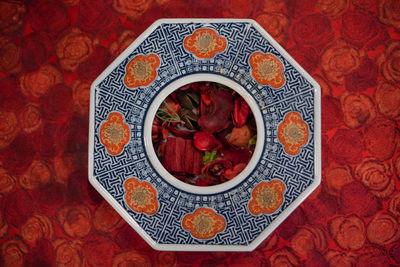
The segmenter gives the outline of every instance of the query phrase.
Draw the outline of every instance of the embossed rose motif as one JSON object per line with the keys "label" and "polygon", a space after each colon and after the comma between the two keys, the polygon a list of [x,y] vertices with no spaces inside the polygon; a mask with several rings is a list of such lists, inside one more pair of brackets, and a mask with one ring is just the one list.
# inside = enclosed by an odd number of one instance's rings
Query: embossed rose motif
{"label": "embossed rose motif", "polygon": [[14,237],[7,240],[1,245],[1,251],[2,261],[5,267],[6,266],[23,266],[25,262],[24,263],[24,259],[25,255],[29,252],[29,248],[26,244],[26,243],[22,241],[20,237],[16,236],[14,236]]}
{"label": "embossed rose motif", "polygon": [[366,246],[363,250],[361,254],[360,253],[355,261],[356,262],[356,266],[390,266],[390,260],[388,256],[386,255],[386,251],[381,248],[375,247],[377,246],[373,246],[369,245],[371,246]]}
{"label": "embossed rose motif", "polygon": [[192,235],[196,238],[203,239],[208,239],[213,237],[219,232],[223,231],[226,226],[226,222],[224,218],[220,215],[216,214],[214,210],[207,208],[198,208],[193,214],[189,214],[184,217],[182,223],[184,229],[191,231]]}
{"label": "embossed rose motif", "polygon": [[84,115],[88,114],[89,110],[90,100],[90,83],[86,81],[83,81],[77,80],[72,83],[72,90],[73,98],[74,110],[78,112],[79,114]]}
{"label": "embossed rose motif", "polygon": [[379,1],[378,7],[379,11],[379,15],[378,17],[381,22],[388,25],[393,25],[396,29],[400,29],[400,18],[398,14],[400,13],[400,2],[397,0],[381,0],[383,1]]}
{"label": "embossed rose motif", "polygon": [[270,256],[269,260],[270,266],[274,267],[283,266],[298,266],[300,261],[299,262],[299,258],[296,255],[291,249],[287,247],[283,247],[283,248],[278,249]]}
{"label": "embossed rose motif", "polygon": [[[298,12],[302,18],[296,23],[293,26],[292,31],[292,35],[295,42],[300,45],[305,46],[310,46],[314,48],[319,51],[329,42],[334,39],[334,33],[332,29],[331,22],[327,17],[319,13],[310,14],[306,16],[304,16],[305,9]],[[306,7],[312,11],[313,7]],[[300,1],[291,1],[294,3]],[[310,0],[306,2],[311,3]]]}
{"label": "embossed rose motif", "polygon": [[124,221],[120,215],[105,201],[103,201],[96,209],[93,216],[93,225],[95,229],[101,232],[108,233],[109,233],[119,228],[123,225],[124,225]]}
{"label": "embossed rose motif", "polygon": [[342,13],[348,9],[349,5],[349,0],[317,0],[317,5],[322,12],[322,13],[331,18],[335,18],[339,17]]}
{"label": "embossed rose motif", "polygon": [[85,205],[67,205],[69,206],[64,206],[56,212],[55,216],[58,223],[63,229],[65,233],[74,238],[80,238],[84,237],[88,235],[92,228],[92,217],[90,209]]}
{"label": "embossed rose motif", "polygon": [[281,87],[285,82],[285,78],[283,74],[284,68],[282,62],[275,56],[271,54],[264,54],[260,52],[254,52],[250,57],[249,62],[251,66],[252,70],[251,74],[257,82],[263,85],[269,85],[275,88]]}
{"label": "embossed rose motif", "polygon": [[119,35],[118,39],[114,41],[109,44],[109,51],[112,56],[116,57],[120,54],[135,40],[137,36],[136,36],[135,32],[129,30],[125,30]]}
{"label": "embossed rose motif", "polygon": [[357,250],[363,247],[365,243],[366,237],[366,232],[364,222],[358,216],[354,215],[350,215],[348,216],[339,216],[332,219],[328,222],[328,226],[329,230],[331,236],[342,249],[347,250]]}
{"label": "embossed rose motif", "polygon": [[[82,253],[80,253],[84,262],[84,266],[86,264],[90,266],[125,266],[123,265],[113,265],[112,262],[115,253],[114,250],[114,245],[112,241],[109,236],[105,236],[97,234],[93,234],[86,238],[85,242],[82,247]],[[137,243],[137,240],[133,241]],[[129,241],[132,242],[132,240]]]}
{"label": "embossed rose motif", "polygon": [[15,1],[0,1],[0,32],[3,34],[16,36],[20,34],[23,30],[25,26],[25,15],[27,11],[27,8],[24,3]]}
{"label": "embossed rose motif", "polygon": [[375,100],[377,104],[379,112],[384,115],[396,120],[400,120],[400,88],[390,83],[384,82],[379,82],[375,92]]}
{"label": "embossed rose motif", "polygon": [[300,152],[300,148],[306,144],[308,140],[308,136],[309,130],[307,123],[302,120],[301,116],[298,112],[292,111],[286,115],[284,121],[278,125],[278,137],[280,142],[284,145],[284,149],[287,154],[292,155],[296,155]]}
{"label": "embossed rose motif", "polygon": [[3,72],[11,74],[18,73],[21,69],[22,66],[21,61],[21,50],[19,46],[14,42],[12,40],[2,36],[0,36],[0,72]]}
{"label": "embossed rose motif", "polygon": [[393,173],[393,168],[391,162],[387,163],[382,163],[378,161],[373,158],[364,158],[361,164],[357,165],[354,171],[356,176],[375,196],[380,198],[384,198],[390,195],[394,192],[395,188],[395,181],[392,177]]}
{"label": "embossed rose motif", "polygon": [[324,178],[325,183],[324,184],[324,188],[327,193],[334,196],[340,196],[340,194],[341,188],[347,184],[351,183],[353,180],[353,178],[350,167],[346,166],[331,164],[325,169]]}
{"label": "embossed rose motif", "polygon": [[2,149],[8,146],[14,139],[18,133],[19,131],[18,122],[17,117],[14,112],[12,112],[0,111],[0,149]]}
{"label": "embossed rose motif", "polygon": [[392,213],[394,216],[399,217],[400,215],[400,192],[396,192],[393,196],[392,195],[389,201],[388,210],[388,211]]}
{"label": "embossed rose motif", "polygon": [[138,0],[134,1],[130,0],[113,0],[113,8],[117,11],[128,16],[131,19],[138,19],[142,14],[146,12],[152,2],[153,1],[145,0]]}
{"label": "embossed rose motif", "polygon": [[376,112],[375,107],[373,102],[367,95],[363,94],[352,93],[344,92],[340,98],[341,105],[343,113],[343,120],[346,126],[354,129],[368,124],[374,120],[376,116]]}
{"label": "embossed rose motif", "polygon": [[357,253],[353,252],[345,252],[333,250],[328,250],[325,254],[325,258],[329,266],[353,266],[356,260]]}
{"label": "embossed rose motif", "polygon": [[82,247],[82,242],[79,240],[75,240],[71,241],[64,239],[58,239],[53,242],[54,249],[55,251],[55,259],[57,266],[82,266],[83,262],[81,253]]}
{"label": "embossed rose motif", "polygon": [[344,82],[345,76],[351,73],[359,67],[361,63],[361,57],[363,56],[363,52],[356,49],[348,44],[346,41],[339,39],[328,47],[323,53],[321,57],[321,65],[325,75],[328,80],[336,84],[343,84]]}
{"label": "embossed rose motif", "polygon": [[342,23],[342,35],[344,39],[353,45],[360,48],[363,47],[369,48],[374,46],[381,42],[383,43],[387,37],[386,32],[381,26],[376,17],[372,15],[367,12],[362,11],[362,9],[358,8],[354,10],[350,10],[343,14]]}
{"label": "embossed rose motif", "polygon": [[145,213],[149,215],[153,215],[157,212],[159,205],[157,198],[157,193],[154,187],[149,183],[145,181],[141,182],[135,178],[130,178],[124,182],[124,186],[126,193],[124,198],[129,207],[135,212],[140,213]]}
{"label": "embossed rose motif", "polygon": [[327,239],[321,227],[315,226],[303,226],[305,227],[300,227],[290,241],[291,246],[294,251],[301,256],[305,256],[314,250],[320,251],[324,251],[328,246]]}
{"label": "embossed rose motif", "polygon": [[22,238],[26,241],[31,243],[35,243],[42,238],[45,238],[50,240],[53,238],[54,234],[54,227],[52,221],[51,223],[51,219],[46,216],[42,215],[35,215],[33,216],[28,218],[25,222],[21,227],[20,231],[21,231]]}
{"label": "embossed rose motif", "polygon": [[153,266],[151,260],[146,254],[135,251],[130,251],[126,252],[123,252],[119,254],[116,255],[113,259],[112,266],[138,266],[149,267]]}
{"label": "embossed rose motif", "polygon": [[33,104],[29,104],[24,107],[18,112],[18,120],[21,126],[21,128],[25,133],[29,134],[37,130],[42,124],[42,116],[41,116],[39,107]]}
{"label": "embossed rose motif", "polygon": [[[162,265],[171,266],[178,266],[178,259],[176,255],[176,252],[168,251],[160,251],[156,256],[156,266],[164,266]],[[151,264],[151,262],[148,263]]]}
{"label": "embossed rose motif", "polygon": [[273,180],[269,182],[262,182],[257,185],[253,190],[251,194],[252,197],[250,201],[248,206],[249,210],[252,214],[257,215],[262,214],[260,213],[270,214],[276,211],[282,204],[284,199],[285,185],[282,181],[278,180]]}
{"label": "embossed rose motif", "polygon": [[377,62],[380,67],[382,73],[385,78],[390,81],[395,82],[400,82],[400,41],[392,41],[386,48],[385,52],[384,52],[377,57]]}
{"label": "embossed rose motif", "polygon": [[114,156],[120,154],[123,150],[124,146],[129,142],[130,136],[129,124],[124,123],[124,119],[122,115],[117,112],[113,112],[109,114],[107,121],[102,124],[100,128],[100,141],[106,148],[108,153]]}
{"label": "embossed rose motif", "polygon": [[42,65],[39,70],[21,75],[19,79],[19,83],[22,93],[26,96],[31,96],[35,98],[38,98],[42,96],[47,94],[53,86],[59,84],[63,82],[63,75],[55,66],[51,64]]}
{"label": "embossed rose motif", "polygon": [[79,28],[74,28],[60,40],[58,42],[56,46],[56,55],[62,68],[67,71],[72,72],[76,71],[80,64],[89,58],[93,51],[93,43],[89,36],[81,31]]}
{"label": "embossed rose motif", "polygon": [[256,18],[256,21],[259,22],[262,27],[266,29],[271,36],[274,37],[275,40],[282,45],[286,44],[288,37],[288,29],[290,25],[290,22],[288,18],[282,13],[275,12],[271,13],[263,13]]}
{"label": "embossed rose motif", "polygon": [[150,54],[147,56],[143,55],[139,55],[135,57],[127,64],[126,69],[126,73],[124,78],[124,82],[127,87],[131,88],[135,88],[141,86],[147,86],[151,84],[157,76],[157,70],[160,64],[160,58],[155,54]]}
{"label": "embossed rose motif", "polygon": [[192,35],[188,36],[184,39],[184,46],[186,50],[192,53],[197,57],[202,59],[214,57],[216,53],[224,51],[227,45],[227,40],[223,37],[218,35],[216,31],[212,29],[203,28],[195,30]]}
{"label": "embossed rose motif", "polygon": [[395,242],[399,239],[400,235],[400,229],[399,224],[396,218],[392,216],[389,213],[381,212],[376,214],[368,224],[367,229],[367,238],[371,243],[384,246]]}
{"label": "embossed rose motif", "polygon": [[[8,173],[6,169],[0,167],[0,194],[4,194],[12,191],[15,187],[16,183],[15,178]],[[0,219],[2,216],[3,215],[0,215]],[[1,226],[0,226],[0,230],[1,229]],[[0,237],[2,235],[0,234]],[[1,231],[1,230],[0,231],[1,234]]]}
{"label": "embossed rose motif", "polygon": [[34,160],[29,167],[19,178],[19,183],[21,187],[28,190],[32,190],[44,186],[50,182],[52,175],[52,173],[49,167],[44,161]]}
{"label": "embossed rose motif", "polygon": [[365,129],[364,134],[364,146],[377,160],[382,161],[390,159],[393,155],[396,150],[398,142],[398,131],[396,126],[396,122],[385,117],[377,116],[373,123],[369,124]]}

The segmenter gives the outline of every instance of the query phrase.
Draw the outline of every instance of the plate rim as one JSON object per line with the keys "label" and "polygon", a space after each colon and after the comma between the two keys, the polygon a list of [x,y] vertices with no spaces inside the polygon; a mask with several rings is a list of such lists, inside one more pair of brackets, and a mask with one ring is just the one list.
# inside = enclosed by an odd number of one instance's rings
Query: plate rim
{"label": "plate rim", "polygon": [[[321,90],[319,84],[304,70],[270,34],[254,20],[250,19],[224,18],[186,18],[184,19],[172,18],[157,20],[152,24],[141,34],[117,57],[107,67],[93,82],[90,87],[89,133],[88,148],[88,179],[90,183],[100,194],[139,235],[154,249],[162,251],[252,251],[256,248],[299,206],[321,183]],[[129,56],[133,49],[141,43],[158,27],[163,24],[170,24],[173,23],[180,24],[189,23],[247,23],[252,24],[259,33],[264,36],[281,55],[302,75],[313,85],[314,101],[314,180],[291,204],[274,219],[270,225],[261,232],[252,242],[247,245],[217,245],[195,244],[161,244],[152,239],[147,233],[128,213],[95,178],[93,174],[94,168],[93,164],[94,156],[91,152],[94,148],[94,115],[95,89],[98,84]]]}

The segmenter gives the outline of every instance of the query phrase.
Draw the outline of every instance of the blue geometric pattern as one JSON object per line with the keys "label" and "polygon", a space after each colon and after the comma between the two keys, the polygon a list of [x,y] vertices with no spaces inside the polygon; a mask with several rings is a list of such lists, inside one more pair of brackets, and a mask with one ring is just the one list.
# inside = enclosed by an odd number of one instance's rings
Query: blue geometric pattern
{"label": "blue geometric pattern", "polygon": [[[314,127],[315,119],[314,108],[315,98],[313,86],[250,22],[214,22],[212,23],[162,23],[151,32],[141,43],[137,45],[123,61],[95,86],[93,106],[94,134],[92,156],[93,176],[101,185],[153,240],[160,244],[182,244],[246,246],[253,242],[260,234],[315,181],[315,169]],[[198,73],[212,73],[227,78],[240,85],[254,98],[262,114],[265,131],[265,144],[258,163],[249,176],[236,186],[224,192],[206,195],[187,192],[173,186],[160,176],[150,162],[144,144],[144,121],[148,108],[160,91],[172,82],[188,75]],[[256,216],[249,212],[248,205],[251,198],[251,192],[258,183],[278,178],[285,183],[286,189],[282,206],[274,214],[263,214]],[[123,200],[124,193],[123,182],[132,177],[151,183],[156,190],[159,203],[158,213],[152,215],[133,212]],[[226,220],[226,229],[216,234],[214,238],[203,240],[195,238],[181,226],[183,217],[200,207],[211,208]],[[287,155],[277,137],[277,127],[283,121],[286,114],[292,111],[298,112],[309,127],[309,140],[296,156]],[[286,82],[281,88],[260,85],[251,75],[249,59],[254,52],[271,53],[283,63]],[[109,114],[115,111],[119,112],[130,127],[131,138],[121,154],[115,156],[109,155],[99,139],[99,130],[102,122],[106,121]],[[211,28],[228,41],[225,51],[218,53],[211,59],[199,59],[183,48],[183,39],[198,28]],[[140,54],[147,55],[151,53],[157,54],[160,59],[157,78],[148,86],[135,89],[127,88],[123,82],[126,65],[131,59]]]}

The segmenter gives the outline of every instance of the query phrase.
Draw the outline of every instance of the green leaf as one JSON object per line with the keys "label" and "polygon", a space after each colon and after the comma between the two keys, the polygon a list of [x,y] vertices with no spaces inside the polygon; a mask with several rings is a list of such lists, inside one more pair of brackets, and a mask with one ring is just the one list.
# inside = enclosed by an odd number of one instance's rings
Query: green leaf
{"label": "green leaf", "polygon": [[205,153],[203,157],[203,165],[205,165],[213,161],[217,158],[217,151],[205,151]]}
{"label": "green leaf", "polygon": [[256,145],[257,139],[257,135],[255,135],[249,139],[248,143],[248,147],[251,147]]}

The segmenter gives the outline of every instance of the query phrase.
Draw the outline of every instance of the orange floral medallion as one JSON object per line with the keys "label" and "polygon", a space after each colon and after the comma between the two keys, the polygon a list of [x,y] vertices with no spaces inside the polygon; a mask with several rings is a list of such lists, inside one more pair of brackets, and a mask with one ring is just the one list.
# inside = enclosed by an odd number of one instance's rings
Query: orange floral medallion
{"label": "orange floral medallion", "polygon": [[194,31],[192,35],[188,36],[184,39],[184,46],[186,50],[194,54],[196,57],[204,59],[214,57],[216,53],[224,51],[227,45],[227,40],[223,37],[218,35],[217,31],[210,29],[205,28],[201,29]]}
{"label": "orange floral medallion", "polygon": [[226,227],[226,223],[225,219],[221,216],[216,214],[214,210],[207,208],[198,208],[193,214],[189,214],[184,217],[182,223],[184,229],[191,231],[193,237],[201,239],[209,239],[215,236],[219,232],[223,231]]}
{"label": "orange floral medallion", "polygon": [[263,85],[269,85],[275,88],[281,87],[285,82],[285,77],[283,76],[283,72],[284,68],[282,62],[275,56],[271,54],[264,54],[260,52],[254,52],[250,57],[249,62],[252,68],[252,75],[256,81]]}
{"label": "orange floral medallion", "polygon": [[300,152],[300,148],[306,144],[308,140],[308,131],[309,133],[308,125],[302,120],[301,116],[298,112],[294,112],[294,111],[287,114],[283,122],[279,124],[278,129],[278,137],[280,142],[284,145],[284,149],[287,154],[292,155],[296,155]]}
{"label": "orange floral medallion", "polygon": [[126,191],[125,200],[128,205],[134,212],[139,213],[145,213],[149,215],[154,215],[157,211],[159,205],[157,199],[157,193],[154,187],[149,183],[145,181],[141,182],[135,178],[130,178],[124,182],[124,187]]}
{"label": "orange floral medallion", "polygon": [[160,65],[160,58],[155,54],[150,54],[147,56],[143,55],[139,55],[135,57],[127,64],[126,69],[126,74],[124,78],[124,82],[127,87],[131,88],[135,88],[141,86],[148,86],[154,81],[157,76],[157,70]]}
{"label": "orange floral medallion", "polygon": [[107,121],[102,124],[100,128],[100,141],[106,148],[108,153],[114,156],[120,154],[123,150],[124,146],[129,142],[130,136],[130,132],[128,124],[124,123],[124,118],[119,112],[113,112],[109,114]]}
{"label": "orange floral medallion", "polygon": [[257,185],[253,190],[251,194],[252,197],[250,201],[248,206],[251,213],[255,215],[258,215],[262,213],[270,214],[276,211],[282,204],[284,199],[283,195],[285,190],[285,184],[280,180],[273,180],[269,182],[262,182]]}

